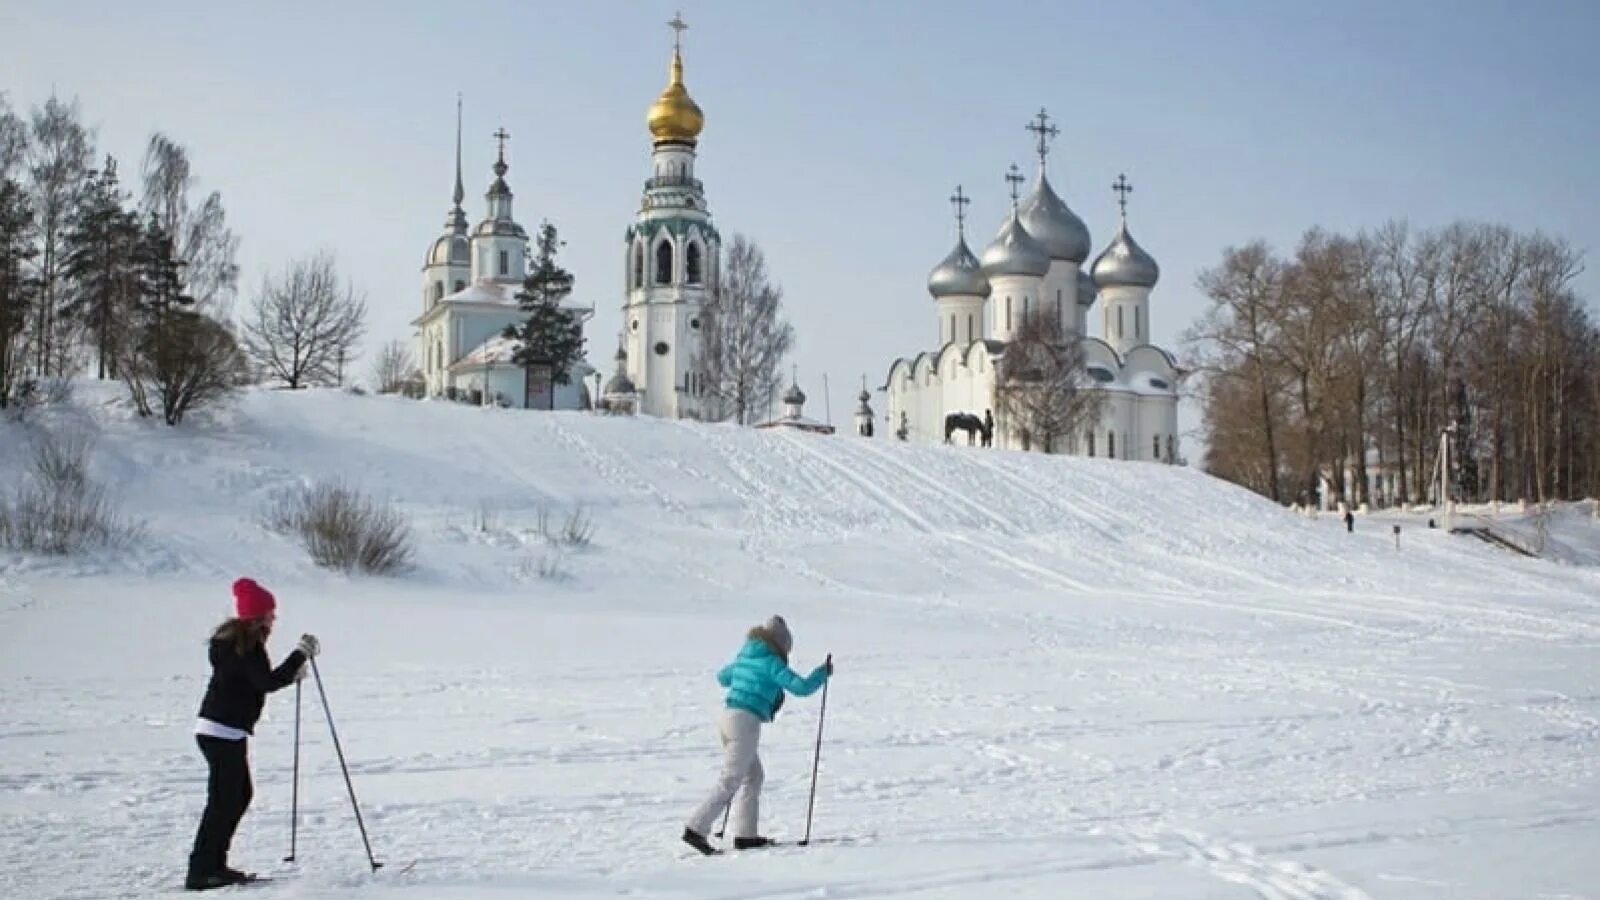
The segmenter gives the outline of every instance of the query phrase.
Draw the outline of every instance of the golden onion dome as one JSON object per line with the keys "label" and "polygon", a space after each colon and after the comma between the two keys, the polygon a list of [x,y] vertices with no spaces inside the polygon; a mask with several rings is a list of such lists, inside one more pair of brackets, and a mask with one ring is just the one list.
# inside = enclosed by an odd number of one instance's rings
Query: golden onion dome
{"label": "golden onion dome", "polygon": [[702,129],[704,122],[703,114],[691,97],[683,83],[681,54],[675,49],[671,63],[669,83],[649,110],[647,121],[648,128],[657,142],[676,141],[693,142]]}

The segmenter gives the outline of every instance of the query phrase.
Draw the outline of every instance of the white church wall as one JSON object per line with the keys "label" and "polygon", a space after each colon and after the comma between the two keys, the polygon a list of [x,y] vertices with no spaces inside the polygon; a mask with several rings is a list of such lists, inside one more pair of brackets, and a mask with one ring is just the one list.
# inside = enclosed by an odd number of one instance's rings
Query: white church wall
{"label": "white church wall", "polygon": [[1040,297],[1043,310],[1047,312],[1062,330],[1075,328],[1076,320],[1077,264],[1062,260],[1053,260],[1040,288]]}

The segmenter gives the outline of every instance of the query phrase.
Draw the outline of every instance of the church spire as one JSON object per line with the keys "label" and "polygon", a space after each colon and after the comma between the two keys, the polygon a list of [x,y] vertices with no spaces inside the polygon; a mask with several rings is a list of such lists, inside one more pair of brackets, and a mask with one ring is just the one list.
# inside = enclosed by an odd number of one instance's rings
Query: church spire
{"label": "church spire", "polygon": [[457,105],[457,123],[455,169],[455,183],[453,195],[453,201],[456,209],[460,210],[464,197],[464,189],[462,173],[462,96],[458,92]]}
{"label": "church spire", "polygon": [[455,170],[455,182],[452,197],[452,206],[447,217],[447,229],[456,234],[465,234],[468,229],[467,219],[462,204],[465,196],[462,175],[461,135],[462,131],[462,97],[458,92],[457,103],[457,124]]}
{"label": "church spire", "polygon": [[492,170],[496,176],[487,193],[489,219],[503,221],[512,221],[512,193],[504,177],[509,168],[505,156],[506,143],[512,135],[502,126],[492,136],[496,138],[498,143],[497,161],[492,165]]}

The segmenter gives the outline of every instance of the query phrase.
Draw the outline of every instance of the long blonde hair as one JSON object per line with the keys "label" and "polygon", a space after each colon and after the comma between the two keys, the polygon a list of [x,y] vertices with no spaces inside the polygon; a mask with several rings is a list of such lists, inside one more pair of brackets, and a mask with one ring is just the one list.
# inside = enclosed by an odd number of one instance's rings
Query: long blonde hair
{"label": "long blonde hair", "polygon": [[242,656],[256,648],[264,646],[270,627],[264,618],[240,618],[236,617],[225,620],[215,630],[211,638],[212,643],[220,641],[231,643],[236,653]]}

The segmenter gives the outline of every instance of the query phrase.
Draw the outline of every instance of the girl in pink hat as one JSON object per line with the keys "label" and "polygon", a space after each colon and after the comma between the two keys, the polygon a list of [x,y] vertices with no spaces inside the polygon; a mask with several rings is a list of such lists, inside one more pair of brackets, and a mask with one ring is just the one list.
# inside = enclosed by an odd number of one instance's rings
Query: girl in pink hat
{"label": "girl in pink hat", "polygon": [[219,625],[209,641],[209,656],[212,672],[195,729],[197,743],[208,764],[207,801],[191,853],[185,887],[190,890],[205,890],[248,881],[252,877],[227,865],[228,850],[240,819],[249,805],[253,794],[246,746],[263,708],[266,694],[280,689],[301,678],[306,661],[318,654],[320,646],[313,634],[302,635],[295,650],[275,669],[271,667],[265,646],[275,620],[275,597],[252,579],[241,578],[232,585],[236,615]]}

